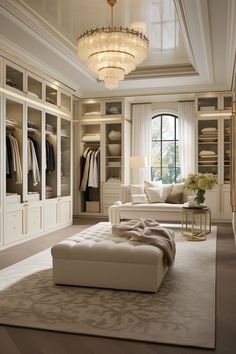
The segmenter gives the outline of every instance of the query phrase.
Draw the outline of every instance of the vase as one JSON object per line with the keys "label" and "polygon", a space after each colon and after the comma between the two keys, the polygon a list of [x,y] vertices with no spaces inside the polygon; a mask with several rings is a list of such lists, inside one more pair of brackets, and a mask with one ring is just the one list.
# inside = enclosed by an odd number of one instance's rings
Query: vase
{"label": "vase", "polygon": [[194,199],[197,205],[199,205],[199,206],[204,203],[205,199],[205,194],[206,190],[198,189],[197,189],[193,192],[195,192],[195,197]]}

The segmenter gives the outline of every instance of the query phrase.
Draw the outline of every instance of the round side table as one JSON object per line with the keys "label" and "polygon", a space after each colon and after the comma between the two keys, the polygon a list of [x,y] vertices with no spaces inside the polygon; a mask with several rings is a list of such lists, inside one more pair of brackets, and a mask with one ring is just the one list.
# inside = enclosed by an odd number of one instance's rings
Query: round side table
{"label": "round side table", "polygon": [[186,240],[197,241],[202,241],[206,239],[206,235],[211,232],[211,213],[209,208],[207,207],[202,207],[198,208],[192,207],[183,207],[182,210],[182,235],[188,239]]}

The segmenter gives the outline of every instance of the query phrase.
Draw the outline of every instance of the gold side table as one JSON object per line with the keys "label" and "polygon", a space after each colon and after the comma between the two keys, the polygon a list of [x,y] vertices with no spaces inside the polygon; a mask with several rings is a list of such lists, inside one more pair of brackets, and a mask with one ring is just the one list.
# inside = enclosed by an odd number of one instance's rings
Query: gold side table
{"label": "gold side table", "polygon": [[209,208],[207,207],[197,208],[183,207],[182,210],[182,235],[188,239],[186,240],[197,241],[202,241],[206,239],[206,235],[211,232],[211,213]]}

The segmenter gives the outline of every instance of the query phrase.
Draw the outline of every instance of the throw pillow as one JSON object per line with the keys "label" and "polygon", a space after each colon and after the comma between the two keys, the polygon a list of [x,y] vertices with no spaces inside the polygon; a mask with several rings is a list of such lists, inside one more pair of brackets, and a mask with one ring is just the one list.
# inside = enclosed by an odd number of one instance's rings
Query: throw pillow
{"label": "throw pillow", "polygon": [[162,198],[165,202],[168,197],[171,192],[172,194],[173,184],[162,184]]}
{"label": "throw pillow", "polygon": [[151,203],[159,203],[164,202],[164,199],[162,197],[162,187],[160,186],[158,187],[146,187],[145,190],[147,194],[148,200]]}
{"label": "throw pillow", "polygon": [[183,193],[174,193],[172,192],[167,196],[166,203],[176,204],[180,204],[182,201],[182,199]]}
{"label": "throw pillow", "polygon": [[152,187],[160,187],[162,185],[162,181],[161,180],[157,181],[154,181],[144,180],[144,184],[145,188]]}
{"label": "throw pillow", "polygon": [[146,203],[147,201],[146,194],[133,194],[131,197],[132,202],[133,204],[137,204]]}

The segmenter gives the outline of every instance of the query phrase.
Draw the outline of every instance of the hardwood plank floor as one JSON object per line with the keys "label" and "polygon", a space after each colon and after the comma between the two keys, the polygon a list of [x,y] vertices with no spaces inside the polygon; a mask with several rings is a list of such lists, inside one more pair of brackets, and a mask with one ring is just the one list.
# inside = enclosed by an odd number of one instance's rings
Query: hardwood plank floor
{"label": "hardwood plank floor", "polygon": [[[84,335],[80,335],[15,327],[0,325],[0,354],[152,354],[156,353],[161,354],[209,354],[211,350],[196,348],[140,342]],[[216,348],[213,352],[217,354],[234,354],[236,350],[236,251],[233,236],[232,228],[230,224],[218,224],[218,230],[217,253],[217,280],[216,313]],[[8,266],[51,246],[57,242],[77,232],[86,227],[100,221],[96,219],[92,220],[75,219],[75,224],[71,227],[51,233],[20,245],[16,246],[0,251],[0,269]]]}

